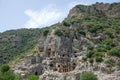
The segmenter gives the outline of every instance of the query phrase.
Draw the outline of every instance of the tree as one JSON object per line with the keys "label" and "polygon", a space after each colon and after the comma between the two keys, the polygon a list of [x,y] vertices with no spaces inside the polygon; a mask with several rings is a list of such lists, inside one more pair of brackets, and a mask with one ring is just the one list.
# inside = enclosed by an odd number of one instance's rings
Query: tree
{"label": "tree", "polygon": [[61,30],[57,30],[53,33],[58,36],[62,36],[63,34]]}
{"label": "tree", "polygon": [[11,71],[9,65],[5,64],[1,67],[0,72],[0,80],[19,80],[19,77],[12,72],[14,71]]}
{"label": "tree", "polygon": [[43,31],[43,36],[47,36],[47,35],[49,32],[49,30],[47,29]]}
{"label": "tree", "polygon": [[8,64],[7,66],[6,64],[1,67],[1,72],[4,73],[8,71],[9,71],[10,68]]}
{"label": "tree", "polygon": [[81,73],[80,80],[98,80],[97,76],[95,75],[91,72],[84,72],[82,75]]}
{"label": "tree", "polygon": [[4,72],[6,73],[1,73],[0,76],[1,74],[0,79],[1,80],[17,80],[15,78],[16,76],[13,72],[9,70],[10,71]]}

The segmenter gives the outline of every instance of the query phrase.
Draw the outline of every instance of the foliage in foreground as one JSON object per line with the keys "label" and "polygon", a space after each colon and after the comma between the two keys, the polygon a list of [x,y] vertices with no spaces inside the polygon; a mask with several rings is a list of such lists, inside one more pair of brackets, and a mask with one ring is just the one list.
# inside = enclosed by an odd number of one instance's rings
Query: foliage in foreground
{"label": "foliage in foreground", "polygon": [[80,80],[98,80],[97,76],[95,75],[91,72],[84,72],[82,75],[81,73]]}
{"label": "foliage in foreground", "polygon": [[9,65],[5,64],[1,66],[0,69],[0,80],[39,80],[39,77],[35,75],[31,75],[29,76],[25,79],[20,79],[20,77],[19,76],[14,74],[12,70],[11,72]]}
{"label": "foliage in foreground", "polygon": [[28,76],[25,80],[38,80],[39,78],[39,77],[35,75],[30,75],[32,76]]}
{"label": "foliage in foreground", "polygon": [[10,69],[8,65],[4,64],[6,65],[3,65],[0,69],[0,80],[19,80],[19,77],[13,73]]}

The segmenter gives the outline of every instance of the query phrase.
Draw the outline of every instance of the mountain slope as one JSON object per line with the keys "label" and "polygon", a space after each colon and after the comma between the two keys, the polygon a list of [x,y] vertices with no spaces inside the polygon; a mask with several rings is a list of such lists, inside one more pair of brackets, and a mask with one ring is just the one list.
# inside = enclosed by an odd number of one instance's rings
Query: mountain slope
{"label": "mountain slope", "polygon": [[[27,73],[31,74],[36,74],[40,71],[41,75],[45,72],[47,79],[50,78],[51,80],[51,76],[47,75],[50,72],[46,73],[47,69],[48,68],[45,68],[50,66],[53,70],[50,74],[51,75],[52,74],[54,76],[58,76],[58,80],[61,75],[59,76],[54,74],[54,70],[56,70],[56,68],[52,68],[55,66],[53,64],[45,67],[43,66],[47,64],[47,61],[53,61],[55,65],[59,61],[57,57],[64,57],[67,64],[67,60],[70,61],[66,58],[75,58],[75,59],[77,63],[72,64],[77,67],[71,68],[73,69],[67,69],[71,66],[69,66],[65,64],[65,67],[63,71],[64,73],[64,71],[69,73],[69,70],[73,70],[73,72],[77,72],[81,73],[85,71],[91,71],[95,73],[100,80],[107,80],[105,79],[112,80],[119,80],[120,68],[120,7],[119,9],[120,3],[105,4],[103,3],[97,3],[92,5],[87,6],[83,5],[78,5],[71,9],[69,14],[67,18],[60,23],[53,25],[49,28],[42,31],[43,30],[36,29],[32,31],[30,29],[26,34],[26,30],[20,30],[13,32],[10,31],[0,34],[1,38],[1,50],[4,51],[0,53],[3,55],[0,60],[4,61],[6,55],[9,56],[9,54],[13,55],[13,53],[18,54],[18,55],[26,51],[33,49],[34,45],[38,44],[37,52],[36,51],[32,53],[33,55],[27,56],[27,59],[23,57],[23,61],[15,65],[12,66],[14,71],[19,73],[19,69],[20,70],[22,75],[22,72],[27,76],[29,75]],[[42,59],[46,61],[42,61],[46,64],[41,63]],[[35,53],[42,53],[37,55],[33,54]],[[72,79],[68,75],[68,80]],[[9,37],[12,32],[12,37],[11,36],[9,40]],[[17,37],[15,36],[19,35],[21,34],[21,36]],[[15,48],[16,51],[12,52]],[[61,65],[57,67],[59,67],[63,65],[62,63]],[[58,60],[57,62],[54,60]],[[63,62],[65,61],[61,61],[61,63]],[[73,75],[75,74],[71,72]],[[28,61],[28,64],[27,63],[26,61]],[[26,73],[23,71],[28,72]],[[5,51],[6,54],[4,54]],[[31,63],[29,63],[30,60]],[[41,36],[42,33],[42,38]],[[7,39],[6,37],[7,34]],[[10,43],[12,42],[13,44]],[[16,46],[17,43],[17,48]],[[21,51],[23,52],[18,52]],[[58,53],[60,54],[55,54]],[[39,65],[34,65],[37,64]],[[43,77],[44,79],[44,74]]]}
{"label": "mountain slope", "polygon": [[6,63],[7,63],[11,60],[16,59],[17,55],[19,57],[20,55],[24,55],[22,54],[28,51],[28,50],[33,49],[38,42],[40,37],[47,28],[43,28],[45,29],[24,29],[12,30],[1,33],[0,34],[0,65]]}
{"label": "mountain slope", "polygon": [[87,44],[83,44],[84,47],[87,48],[87,52],[86,53],[84,58],[83,56],[83,61],[84,59],[90,62],[94,63],[94,59],[96,63],[97,62],[103,62],[111,66],[119,66],[120,68],[120,63],[119,61],[120,55],[119,51],[120,53],[120,7],[119,9],[120,3],[105,4],[103,3],[97,3],[95,4],[89,6],[79,5],[78,5],[71,9],[69,14],[67,18],[63,21],[63,24],[64,28],[62,27],[61,30],[62,30],[65,28],[68,28],[70,31],[72,28],[74,35],[75,39],[77,40],[78,44],[74,45],[78,47],[76,47],[72,46],[77,49],[76,50],[80,51],[80,47],[82,46],[80,42],[81,36],[82,36],[88,40],[89,42]]}
{"label": "mountain slope", "polygon": [[[98,3],[91,5],[87,6],[83,5],[78,5],[73,8],[70,12],[67,18],[61,23],[56,24],[52,26],[49,30],[47,35],[46,36],[42,36],[39,41],[37,51],[41,54],[34,55],[34,53],[25,57],[21,62],[16,65],[13,65],[12,68],[14,72],[20,74],[22,78],[23,77],[33,74],[35,74],[39,75],[41,79],[51,80],[79,80],[81,74],[85,71],[89,71],[93,72],[97,76],[99,80],[119,80],[120,78],[119,76],[120,72],[120,18],[119,13],[120,15],[119,7],[120,3],[105,4],[103,3]],[[117,11],[117,15],[116,13],[115,11]],[[21,75],[22,74],[24,74],[24,76]]]}

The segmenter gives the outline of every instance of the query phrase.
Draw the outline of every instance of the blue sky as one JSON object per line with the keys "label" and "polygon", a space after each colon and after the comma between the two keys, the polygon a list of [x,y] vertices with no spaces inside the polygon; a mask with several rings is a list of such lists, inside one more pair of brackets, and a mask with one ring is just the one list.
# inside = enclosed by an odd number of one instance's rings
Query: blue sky
{"label": "blue sky", "polygon": [[1,32],[12,29],[27,28],[39,28],[49,26],[55,23],[62,21],[67,15],[70,9],[76,5],[77,4],[85,4],[87,5],[92,4],[96,2],[106,2],[104,3],[120,2],[120,0],[0,0],[0,32]]}

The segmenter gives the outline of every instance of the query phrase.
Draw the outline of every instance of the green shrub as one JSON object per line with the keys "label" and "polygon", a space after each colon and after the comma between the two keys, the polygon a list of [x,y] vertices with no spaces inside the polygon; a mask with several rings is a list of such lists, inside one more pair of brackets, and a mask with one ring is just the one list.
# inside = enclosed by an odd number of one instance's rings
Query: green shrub
{"label": "green shrub", "polygon": [[80,23],[81,21],[81,19],[77,17],[73,17],[72,19],[71,17],[70,23],[72,24],[76,23]]}
{"label": "green shrub", "polygon": [[87,44],[87,49],[89,50],[93,50],[94,46],[91,44]]}
{"label": "green shrub", "polygon": [[90,51],[85,55],[89,58],[93,57],[93,56],[95,52],[94,51]]}
{"label": "green shrub", "polygon": [[120,69],[120,62],[118,62],[117,65]]}
{"label": "green shrub", "polygon": [[89,30],[91,33],[95,33],[96,31],[104,29],[103,28],[103,26],[99,25],[95,25],[91,26]]}
{"label": "green shrub", "polygon": [[118,25],[114,26],[113,25],[113,29],[117,32],[115,33],[120,34],[120,26]]}
{"label": "green shrub", "polygon": [[112,56],[120,57],[120,48],[112,48],[108,54]]}
{"label": "green shrub", "polygon": [[26,80],[39,80],[39,77],[35,75],[30,75],[32,76],[28,76]]}
{"label": "green shrub", "polygon": [[64,26],[70,26],[70,23],[69,22],[64,20],[63,23]]}
{"label": "green shrub", "polygon": [[105,42],[106,45],[110,45],[113,44],[113,40],[111,39],[106,39]]}
{"label": "green shrub", "polygon": [[110,60],[106,60],[104,63],[110,66],[113,66],[115,64]]}
{"label": "green shrub", "polygon": [[120,3],[119,2],[117,3],[116,2],[112,3],[109,7],[109,10],[113,10],[111,9],[115,7],[120,7]]}
{"label": "green shrub", "polygon": [[5,65],[7,64],[3,65],[2,64],[1,71],[3,73],[4,73],[8,71],[9,71],[10,68],[9,65]]}
{"label": "green shrub", "polygon": [[102,62],[103,60],[103,58],[101,57],[97,57],[95,58],[96,62]]}
{"label": "green shrub", "polygon": [[90,58],[89,61],[91,63],[95,62],[94,61],[93,58]]}
{"label": "green shrub", "polygon": [[43,32],[43,36],[47,36],[47,35],[49,32],[49,30],[44,30]]}
{"label": "green shrub", "polygon": [[15,80],[15,75],[12,71],[8,71],[6,72],[2,74],[1,74],[0,78],[2,79],[0,80]]}
{"label": "green shrub", "polygon": [[106,45],[106,49],[109,50],[112,48],[111,45]]}
{"label": "green shrub", "polygon": [[105,47],[98,47],[97,50],[99,52],[106,52],[107,51]]}
{"label": "green shrub", "polygon": [[92,33],[95,33],[96,32],[96,28],[92,27],[88,30]]}
{"label": "green shrub", "polygon": [[0,76],[0,80],[20,80],[20,78],[16,75],[13,73],[14,72],[10,70],[8,65],[4,65],[1,67]]}
{"label": "green shrub", "polygon": [[87,61],[87,57],[82,57],[83,62],[84,61]]}
{"label": "green shrub", "polygon": [[113,36],[113,32],[109,30],[107,30],[106,29],[105,34],[112,38]]}
{"label": "green shrub", "polygon": [[103,57],[104,55],[104,53],[102,52],[97,52],[92,56],[97,57]]}
{"label": "green shrub", "polygon": [[80,80],[98,80],[97,76],[95,75],[91,72],[84,72],[82,75],[81,73]]}
{"label": "green shrub", "polygon": [[63,35],[62,31],[58,29],[59,30],[57,30],[53,33],[58,36],[62,36]]}
{"label": "green shrub", "polygon": [[76,32],[85,36],[86,34],[84,31],[79,28],[78,29],[77,27]]}

